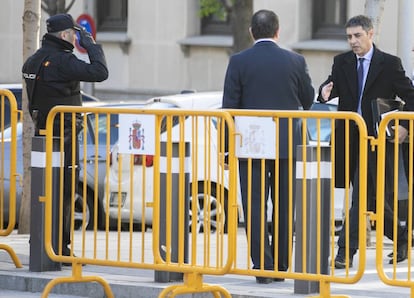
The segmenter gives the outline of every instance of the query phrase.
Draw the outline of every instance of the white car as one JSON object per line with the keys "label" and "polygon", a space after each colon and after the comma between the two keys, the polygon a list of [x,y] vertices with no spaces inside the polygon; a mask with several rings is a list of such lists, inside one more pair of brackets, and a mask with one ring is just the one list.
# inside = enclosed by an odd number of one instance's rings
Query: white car
{"label": "white car", "polygon": [[[228,171],[222,171],[226,173],[221,178],[218,174],[217,130],[213,119],[207,123],[201,118],[194,119],[190,116],[185,119],[184,130],[191,135],[196,133],[198,137],[196,147],[188,146],[192,155],[197,155],[198,164],[196,173],[191,172],[195,161],[191,157],[186,166],[190,184],[188,190],[190,194],[190,205],[194,202],[191,196],[193,183],[197,184],[197,223],[197,230],[203,231],[204,211],[205,202],[209,204],[208,211],[211,230],[216,230],[216,218],[218,214],[225,216],[224,210],[227,206]],[[133,218],[135,223],[141,223],[143,216],[143,210],[145,209],[145,222],[147,226],[152,224],[152,208],[143,207],[142,200],[145,206],[153,201],[154,194],[153,183],[154,176],[153,155],[144,156],[119,153],[120,147],[119,143],[113,147],[111,157],[112,166],[109,175],[109,185],[110,193],[109,200],[109,210],[105,209],[111,219],[117,219],[119,211],[122,222],[129,222],[131,206],[133,204]],[[172,135],[173,143],[178,144],[178,137],[175,143],[174,138],[179,135],[179,124],[173,127]],[[161,157],[160,162],[160,173],[166,170],[166,165]],[[163,131],[161,135],[161,142],[167,141],[167,132]],[[222,185],[225,189],[223,197],[219,198],[219,190]],[[206,160],[210,162],[207,170],[203,164]],[[210,151],[205,153],[206,143],[210,146]],[[134,165],[132,174],[130,170],[132,161]],[[160,183],[160,188],[164,187],[166,183]],[[173,169],[173,174],[179,171]],[[190,206],[190,221],[192,216]],[[197,127],[198,133],[194,131]],[[131,189],[133,198],[131,200]],[[108,206],[105,202],[104,207]]]}
{"label": "white car", "polygon": [[[143,210],[142,203],[143,199],[147,204],[152,202],[153,194],[152,182],[154,177],[153,158],[150,154],[144,157],[137,155],[123,154],[119,153],[120,147],[119,141],[111,150],[111,165],[109,174],[109,193],[105,193],[104,200],[109,199],[109,203],[105,201],[102,204],[113,225],[120,213],[122,223],[129,225],[131,204],[134,205],[133,219],[136,224],[141,223]],[[217,222],[216,218],[218,214],[225,216],[223,210],[227,208],[228,170],[219,178],[217,167],[218,163],[217,159],[218,153],[216,119],[210,116],[207,121],[202,117],[194,118],[190,116],[184,120],[184,129],[187,135],[186,139],[190,140],[193,134],[197,134],[197,148],[190,154],[198,156],[197,160],[203,160],[208,155],[210,165],[206,171],[203,164],[197,167],[197,173],[191,173],[191,164],[189,168],[189,177],[195,181],[190,181],[190,194],[194,182],[197,184],[197,231],[204,231],[203,207],[208,203],[210,229],[215,230]],[[172,108],[191,109],[215,109],[220,108],[222,100],[222,92],[204,92],[202,93],[190,93],[152,98],[146,102],[145,107],[151,109],[168,109]],[[145,208],[145,225],[150,226],[152,222],[152,208]],[[180,134],[178,123],[174,123],[172,134],[173,139]],[[167,134],[165,126],[161,132],[161,140],[166,140]],[[211,146],[209,152],[205,152],[206,142]],[[131,159],[134,166],[132,175],[130,169]],[[131,188],[133,192],[133,200],[131,200]],[[223,196],[219,193],[224,188]],[[190,198],[191,205],[194,198]],[[192,219],[190,207],[190,221]],[[138,230],[140,225],[135,225]],[[145,171],[141,168],[145,165]],[[228,229],[225,225],[224,230]],[[205,197],[208,192],[208,198]]]}
{"label": "white car", "polygon": [[[153,178],[153,157],[147,155],[144,163],[143,156],[134,156],[119,153],[119,143],[112,148],[110,171],[105,181],[110,181],[103,199],[110,201],[101,203],[112,222],[117,221],[119,214],[122,222],[127,228],[132,214],[134,224],[137,229],[141,228],[143,206],[148,206],[152,202],[153,194],[152,182]],[[197,181],[189,181],[192,185],[196,182],[198,187],[197,200],[198,213],[197,230],[203,232],[205,222],[209,222],[211,231],[216,228],[216,216],[227,209],[228,179],[226,170],[224,178],[217,177],[217,159],[213,159],[209,164],[209,169],[205,169],[204,165],[198,164]],[[181,94],[152,98],[145,103],[150,108],[159,108],[164,109],[171,108],[194,109],[216,109],[221,107],[222,99],[222,92],[202,92],[200,93]],[[202,161],[204,157],[204,145],[206,141],[210,143],[211,157],[217,158],[217,144],[216,140],[217,130],[214,123],[207,124],[211,129],[208,135],[204,133],[206,124],[200,119],[198,123],[198,130],[197,153]],[[343,198],[335,201],[335,217],[340,224],[342,218]],[[145,208],[145,227],[151,225],[152,217],[152,208]],[[204,213],[205,187],[211,187],[208,198],[210,212]],[[328,144],[331,133],[324,130],[330,129],[330,124],[321,126],[324,141]],[[320,106],[315,103],[315,110],[336,110],[336,105],[324,104]],[[192,132],[192,117],[188,117],[185,121],[185,132]],[[243,214],[241,207],[240,191],[238,186],[239,222],[243,221]],[[311,142],[315,127],[309,119],[308,128]],[[224,189],[224,198],[221,198],[219,189]],[[210,219],[204,221],[204,214],[210,214]],[[131,164],[135,165],[132,174],[130,168]],[[161,139],[166,136],[165,130],[161,135]],[[270,199],[268,211],[272,211]],[[190,197],[190,207],[194,201]],[[134,209],[131,214],[131,201]],[[143,172],[143,163],[146,167]],[[192,217],[190,209],[190,222]],[[178,130],[177,125],[173,130]],[[331,119],[325,119],[330,123]],[[267,216],[271,221],[271,215]]]}

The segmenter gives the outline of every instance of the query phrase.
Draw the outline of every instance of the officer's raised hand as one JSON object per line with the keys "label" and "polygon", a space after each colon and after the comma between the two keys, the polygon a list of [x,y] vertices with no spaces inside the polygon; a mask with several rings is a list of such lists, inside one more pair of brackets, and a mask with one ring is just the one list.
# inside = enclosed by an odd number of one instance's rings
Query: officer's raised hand
{"label": "officer's raised hand", "polygon": [[91,34],[84,28],[82,28],[79,32],[80,38],[79,43],[83,48],[88,49],[88,47],[94,44],[95,44],[95,42]]}

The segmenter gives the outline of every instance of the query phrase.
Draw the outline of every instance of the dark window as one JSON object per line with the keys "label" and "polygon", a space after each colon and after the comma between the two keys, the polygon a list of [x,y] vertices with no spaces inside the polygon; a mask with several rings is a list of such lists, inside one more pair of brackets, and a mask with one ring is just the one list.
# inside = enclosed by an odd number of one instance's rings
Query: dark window
{"label": "dark window", "polygon": [[230,35],[231,33],[231,29],[230,25],[229,16],[228,14],[223,7],[219,11],[215,13],[208,16],[203,17],[201,21],[201,34],[204,35]]}
{"label": "dark window", "polygon": [[313,38],[318,39],[345,39],[345,31],[344,26],[346,22],[347,0],[314,0],[314,15]]}
{"label": "dark window", "polygon": [[97,26],[99,31],[127,31],[127,19],[128,13],[127,0],[98,0],[97,3],[98,18],[98,22]]}

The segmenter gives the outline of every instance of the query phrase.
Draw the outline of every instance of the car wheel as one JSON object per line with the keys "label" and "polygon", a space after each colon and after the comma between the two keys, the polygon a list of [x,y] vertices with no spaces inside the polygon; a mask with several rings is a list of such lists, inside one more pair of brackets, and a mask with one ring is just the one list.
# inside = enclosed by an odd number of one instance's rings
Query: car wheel
{"label": "car wheel", "polygon": [[75,199],[74,222],[74,229],[77,230],[83,228],[87,230],[93,230],[93,217],[94,211],[93,196],[89,191],[87,194],[87,200],[86,205],[85,212],[83,212],[83,204],[84,206],[83,200],[84,200],[81,186],[75,195]]}
{"label": "car wheel", "polygon": [[[196,220],[196,233],[202,233],[206,230],[204,225],[209,224],[209,230],[212,232],[216,232],[218,227],[218,223],[217,219],[219,215],[224,217],[224,225],[223,229],[224,233],[227,233],[227,190],[225,190],[223,200],[224,204],[217,199],[217,194],[215,185],[211,185],[210,197],[204,191],[204,183],[200,182],[198,186],[198,193],[195,199],[190,195],[189,206],[189,223],[190,233],[192,230],[193,220]],[[197,205],[197,214],[193,217],[192,205],[195,201]]]}

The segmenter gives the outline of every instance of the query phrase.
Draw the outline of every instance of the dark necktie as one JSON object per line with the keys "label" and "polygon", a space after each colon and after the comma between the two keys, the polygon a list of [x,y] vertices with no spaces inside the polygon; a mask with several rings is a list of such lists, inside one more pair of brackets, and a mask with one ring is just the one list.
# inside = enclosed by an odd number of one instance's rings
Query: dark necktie
{"label": "dark necktie", "polygon": [[357,70],[358,84],[358,113],[361,113],[361,105],[362,95],[364,80],[364,68],[363,61],[364,63],[364,58],[358,58],[359,63],[358,66]]}

